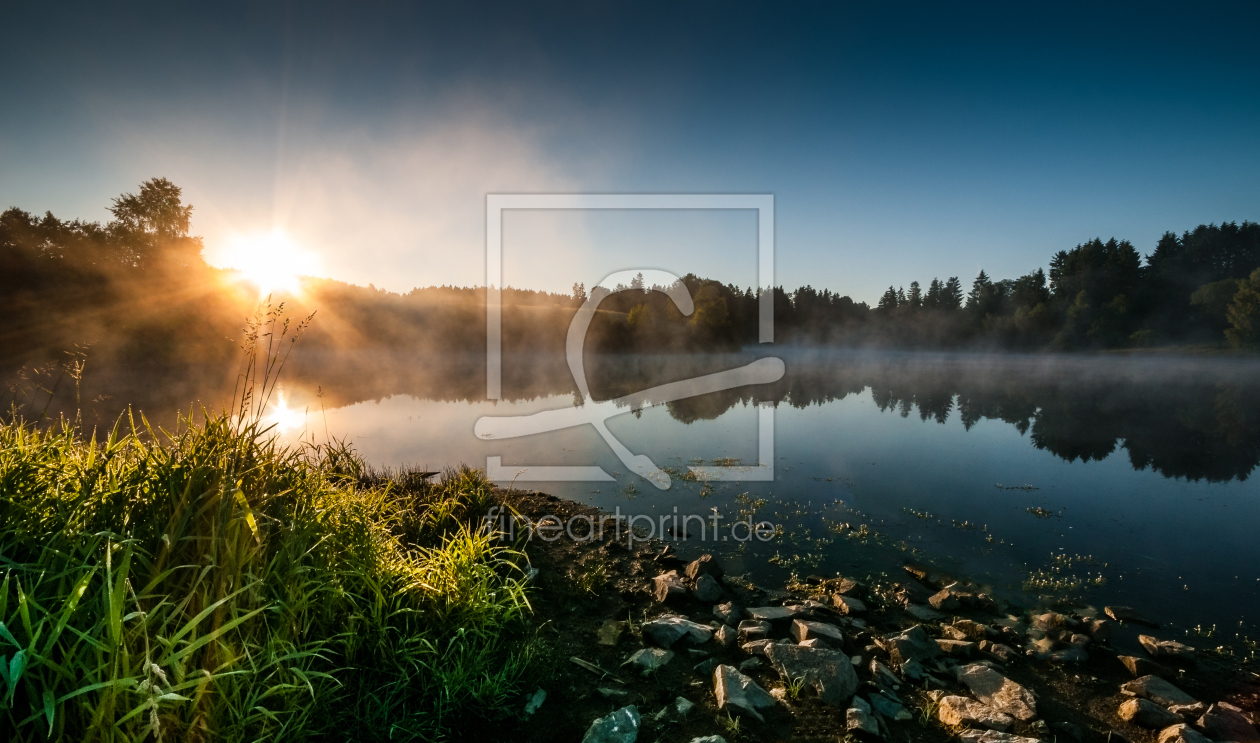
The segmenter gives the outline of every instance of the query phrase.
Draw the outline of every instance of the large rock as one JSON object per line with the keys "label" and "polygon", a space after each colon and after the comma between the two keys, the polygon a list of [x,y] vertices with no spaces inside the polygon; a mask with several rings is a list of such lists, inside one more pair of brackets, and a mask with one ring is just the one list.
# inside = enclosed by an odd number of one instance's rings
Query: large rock
{"label": "large rock", "polygon": [[816,689],[821,700],[825,703],[841,707],[851,699],[859,684],[859,680],[849,657],[840,651],[820,648],[809,648],[785,644],[772,644],[765,647],[765,654],[785,682],[793,683],[803,679],[805,684]]}
{"label": "large rock", "polygon": [[1166,667],[1149,659],[1138,656],[1118,656],[1118,659],[1135,678],[1150,675],[1155,675],[1167,677],[1172,675],[1172,672]]}
{"label": "large rock", "polygon": [[1133,698],[1122,703],[1118,711],[1119,717],[1124,720],[1149,729],[1161,729],[1184,721],[1181,715],[1175,714],[1160,706],[1146,699]]}
{"label": "large rock", "polygon": [[1139,624],[1157,628],[1159,624],[1147,618],[1131,607],[1123,606],[1107,606],[1104,610],[1107,615],[1117,622]]}
{"label": "large rock", "polygon": [[878,722],[872,713],[870,705],[860,697],[854,696],[850,707],[846,712],[846,729],[851,732],[858,731],[877,736],[879,732]]}
{"label": "large rock", "polygon": [[1040,739],[1023,737],[1008,733],[991,730],[980,730],[970,729],[959,734],[959,740],[963,743],[1041,743]]}
{"label": "large rock", "polygon": [[723,578],[724,572],[719,563],[709,554],[703,554],[697,559],[686,566],[685,571],[685,575],[689,580],[696,581],[703,575],[707,575],[715,579]]}
{"label": "large rock", "polygon": [[991,634],[996,635],[997,633],[986,625],[967,619],[959,619],[952,624],[949,628],[962,636],[955,635],[955,639],[967,639],[978,643],[987,639]]}
{"label": "large rock", "polygon": [[1205,714],[1199,719],[1198,726],[1209,737],[1215,740],[1243,742],[1260,740],[1260,735],[1244,714],[1242,709],[1226,702],[1220,702],[1211,706]]}
{"label": "large rock", "polygon": [[1194,664],[1196,660],[1195,648],[1179,642],[1168,640],[1161,640],[1149,635],[1139,635],[1139,641],[1143,647],[1153,658],[1174,660],[1183,663]]}
{"label": "large rock", "polygon": [[949,612],[958,609],[960,605],[960,601],[953,588],[946,588],[931,596],[928,602],[934,609],[944,612]]}
{"label": "large rock", "polygon": [[1211,743],[1207,737],[1185,724],[1178,724],[1169,727],[1161,731],[1158,738],[1158,743]]}
{"label": "large rock", "polygon": [[716,618],[723,623],[733,626],[737,624],[742,616],[742,608],[733,602],[728,602],[723,604],[718,605],[713,608],[713,613]]}
{"label": "large rock", "polygon": [[737,630],[728,625],[723,624],[716,632],[715,637],[720,645],[726,648],[733,647],[737,640]]}
{"label": "large rock", "polygon": [[941,649],[920,624],[899,634],[887,637],[884,641],[884,646],[889,654],[894,665],[898,666],[912,659],[923,661],[929,660],[941,654]]}
{"label": "large rock", "polygon": [[819,638],[837,645],[842,644],[844,639],[841,630],[833,625],[812,621],[796,619],[792,621],[791,632],[792,636],[799,642]]}
{"label": "large rock", "polygon": [[707,626],[693,622],[678,616],[670,615],[664,615],[643,624],[642,629],[643,634],[659,646],[665,648],[671,647],[680,640],[685,639],[692,644],[699,644],[709,641],[713,636],[713,630]]}
{"label": "large rock", "polygon": [[964,697],[951,695],[943,697],[939,702],[938,715],[942,723],[949,726],[955,726],[967,723],[974,723],[993,730],[1006,731],[1014,724],[1014,718],[977,701]]}
{"label": "large rock", "polygon": [[752,679],[728,665],[720,665],[714,670],[713,683],[718,709],[749,715],[759,721],[764,722],[764,718],[758,710],[773,707],[776,703],[773,697]]}
{"label": "large rock", "polygon": [[712,603],[717,601],[721,598],[722,592],[721,586],[713,576],[708,574],[702,574],[695,580],[696,586],[693,592],[694,597],[698,600],[705,603]]}
{"label": "large rock", "polygon": [[752,620],[744,620],[739,623],[738,629],[738,633],[741,639],[745,641],[750,641],[767,638],[771,630],[771,625],[768,621]]}
{"label": "large rock", "polygon": [[654,577],[653,580],[653,598],[660,603],[682,599],[687,596],[688,590],[684,582],[675,569]]}
{"label": "large rock", "polygon": [[617,710],[605,717],[596,719],[591,725],[582,739],[582,743],[635,743],[640,727],[640,716],[636,706],[632,705]]}
{"label": "large rock", "polygon": [[1170,707],[1174,705],[1188,705],[1197,702],[1194,698],[1167,681],[1154,675],[1150,675],[1122,684],[1121,690],[1143,699],[1148,699],[1164,707]]}
{"label": "large rock", "polygon": [[630,665],[639,670],[642,674],[646,675],[657,670],[668,663],[675,656],[673,651],[656,648],[643,648],[633,654],[621,665]]}
{"label": "large rock", "polygon": [[984,665],[977,663],[961,668],[958,675],[959,680],[967,686],[978,699],[993,708],[1023,721],[1032,720],[1036,715],[1036,704],[1031,692],[1019,684],[1007,678],[997,671]]}
{"label": "large rock", "polygon": [[835,595],[832,598],[834,608],[842,615],[853,615],[862,614],[867,611],[867,607],[865,603],[855,598],[842,595]]}

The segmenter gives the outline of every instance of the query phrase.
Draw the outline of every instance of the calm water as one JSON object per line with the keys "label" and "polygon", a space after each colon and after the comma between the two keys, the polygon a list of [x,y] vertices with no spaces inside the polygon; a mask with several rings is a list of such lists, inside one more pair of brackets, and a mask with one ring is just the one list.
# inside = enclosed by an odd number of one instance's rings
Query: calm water
{"label": "calm water", "polygon": [[[1170,622],[1252,626],[1260,611],[1260,484],[1251,476],[1260,458],[1260,369],[1255,362],[1135,357],[1099,358],[780,352],[788,373],[777,383],[636,410],[626,409],[608,421],[609,431],[629,449],[675,474],[671,489],[661,491],[627,469],[590,425],[510,440],[481,441],[473,427],[482,416],[521,415],[575,405],[565,367],[533,361],[532,373],[504,386],[505,402],[442,394],[399,393],[336,407],[302,417],[285,435],[348,436],[371,463],[440,467],[461,461],[483,467],[494,456],[512,473],[528,466],[597,465],[615,477],[613,482],[534,482],[517,484],[629,514],[722,514],[728,519],[755,509],[756,517],[782,526],[782,533],[767,544],[681,542],[684,555],[713,549],[757,579],[780,580],[788,575],[895,573],[905,561],[922,561],[986,580],[1007,595],[1023,590],[1031,576],[1049,577],[1054,587],[1031,588],[1034,594],[1067,593],[1096,605],[1125,602]],[[732,355],[699,359],[625,358],[588,360],[595,398],[605,399],[697,373],[738,366],[752,358]],[[688,482],[678,477],[690,462],[757,462],[758,403],[774,404],[774,482]],[[464,369],[458,386],[479,386],[483,377]],[[296,387],[290,400],[310,399]]]}
{"label": "calm water", "polygon": [[[1092,604],[1122,603],[1185,626],[1254,627],[1260,617],[1260,482],[1253,476],[1260,457],[1260,364],[1253,360],[1197,358],[997,356],[841,352],[813,353],[776,348],[787,374],[774,383],[634,410],[628,407],[607,421],[608,431],[627,448],[675,475],[664,492],[628,470],[591,425],[515,439],[484,441],[473,435],[477,419],[573,407],[576,388],[561,358],[505,359],[503,401],[487,401],[480,359],[391,357],[375,354],[300,357],[286,373],[286,404],[307,412],[290,417],[285,437],[348,437],[374,465],[419,465],[434,469],[462,462],[482,467],[494,456],[512,473],[527,466],[598,465],[615,478],[613,482],[533,482],[518,484],[631,515],[721,514],[729,521],[744,513],[782,526],[781,534],[768,543],[682,541],[684,556],[708,549],[757,580],[780,582],[793,571],[801,575],[900,573],[905,561],[920,561],[988,582],[1007,596],[1022,592],[1032,576],[1051,579],[1023,597],[1063,592]],[[587,358],[591,390],[597,400],[615,398],[669,381],[740,366],[753,359],[749,354],[684,358],[652,357]],[[690,462],[757,462],[758,404],[774,405],[774,482],[697,482],[680,479]],[[197,385],[183,377],[184,388],[139,384],[137,375],[119,375],[118,401],[162,389],[145,410],[173,404],[187,409]],[[214,393],[201,390],[199,400],[213,404]]]}

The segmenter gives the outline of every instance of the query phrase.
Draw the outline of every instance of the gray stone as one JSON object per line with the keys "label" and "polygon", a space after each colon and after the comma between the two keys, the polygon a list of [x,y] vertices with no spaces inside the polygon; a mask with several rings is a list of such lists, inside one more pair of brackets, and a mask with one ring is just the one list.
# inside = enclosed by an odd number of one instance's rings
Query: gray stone
{"label": "gray stone", "polygon": [[718,735],[711,735],[709,736],[695,737],[688,743],[727,743],[726,739]]}
{"label": "gray stone", "polygon": [[824,703],[841,706],[847,703],[858,687],[859,680],[848,656],[841,651],[818,648],[804,648],[796,645],[774,644],[766,647],[765,654],[785,682],[793,683],[803,679],[805,684],[815,688]]}
{"label": "gray stone", "polygon": [[875,736],[879,736],[879,728],[877,720],[872,713],[870,705],[860,697],[854,696],[850,706],[846,713],[846,730],[851,731],[859,731]]}
{"label": "gray stone", "polygon": [[759,721],[764,722],[764,718],[758,710],[775,706],[775,700],[752,679],[730,666],[720,665],[714,670],[713,683],[718,709],[748,715]]}
{"label": "gray stone", "polygon": [[756,620],[744,620],[739,623],[738,630],[740,638],[746,641],[750,641],[760,639],[765,639],[769,634],[771,630],[771,626],[769,622]]}
{"label": "gray stone", "polygon": [[889,719],[896,721],[912,720],[912,715],[908,712],[902,704],[879,693],[871,693],[869,700],[872,708],[881,715]]}
{"label": "gray stone", "polygon": [[941,654],[941,649],[927,633],[921,625],[917,625],[899,634],[887,637],[883,643],[894,665],[900,665],[912,659],[924,661],[937,657]]}
{"label": "gray stone", "polygon": [[747,673],[763,666],[764,662],[762,658],[754,656],[754,657],[747,659],[740,663],[738,670],[743,673]]}
{"label": "gray stone", "polygon": [[1158,743],[1210,743],[1210,739],[1192,728],[1186,724],[1177,724],[1164,729],[1160,733],[1158,737]]}
{"label": "gray stone", "polygon": [[951,627],[954,630],[964,635],[955,639],[967,639],[975,642],[979,642],[985,640],[991,635],[997,635],[996,631],[989,627],[981,623],[966,619],[960,619],[955,621]]}
{"label": "gray stone", "polygon": [[716,618],[723,623],[734,626],[738,624],[739,620],[742,615],[742,608],[733,602],[728,602],[714,607],[713,613]]}
{"label": "gray stone", "polygon": [[1114,633],[1114,622],[1103,619],[1094,619],[1085,623],[1086,632],[1090,635],[1095,642],[1109,642]]}
{"label": "gray stone", "polygon": [[1150,675],[1155,675],[1167,677],[1172,675],[1171,670],[1164,666],[1149,659],[1138,656],[1118,656],[1118,659],[1135,678]]}
{"label": "gray stone", "polygon": [[642,624],[642,633],[660,647],[669,648],[680,640],[685,639],[692,644],[700,644],[706,642],[712,638],[714,632],[708,627],[674,615],[665,615]]}
{"label": "gray stone", "polygon": [[1110,617],[1117,622],[1139,624],[1157,628],[1159,624],[1147,618],[1131,607],[1123,606],[1106,606],[1105,613]]}
{"label": "gray stone", "polygon": [[1040,739],[1019,736],[1009,733],[992,730],[980,730],[970,729],[959,734],[959,740],[963,743],[1041,743]]}
{"label": "gray stone", "polygon": [[1019,656],[1016,651],[1008,646],[998,643],[991,643],[981,649],[982,650],[1003,662],[1010,662]]}
{"label": "gray stone", "polygon": [[609,687],[598,687],[597,692],[606,699],[616,703],[623,703],[630,700],[633,696],[632,692],[628,690]]}
{"label": "gray stone", "polygon": [[1028,690],[1019,684],[1007,678],[997,671],[979,662],[960,669],[959,680],[967,686],[980,701],[999,711],[1012,716],[1019,720],[1028,721],[1036,716],[1036,707],[1034,698]]}
{"label": "gray stone", "polygon": [[800,641],[796,643],[802,647],[815,648],[825,648],[829,646],[821,639],[817,637],[814,637],[806,640]]}
{"label": "gray stone", "polygon": [[944,618],[945,615],[926,606],[919,604],[909,604],[905,606],[905,611],[918,620],[924,622],[935,621]]}
{"label": "gray stone", "polygon": [[1150,729],[1160,729],[1183,722],[1184,718],[1180,714],[1175,714],[1156,704],[1146,699],[1138,698],[1132,698],[1121,704],[1118,711],[1118,716],[1125,721]]}
{"label": "gray stone", "polygon": [[1139,635],[1139,641],[1143,647],[1153,658],[1174,660],[1178,662],[1192,664],[1196,663],[1196,654],[1194,648],[1179,642],[1168,640],[1161,640],[1149,635]]}
{"label": "gray stone", "polygon": [[546,691],[540,688],[533,694],[526,704],[523,712],[525,717],[530,717],[539,709],[545,700],[547,695]]}
{"label": "gray stone", "polygon": [[1219,702],[1210,707],[1206,713],[1199,719],[1198,726],[1207,736],[1215,740],[1233,741],[1241,743],[1260,740],[1260,735],[1245,715],[1242,709],[1226,702]]}
{"label": "gray stone", "polygon": [[693,592],[694,597],[698,600],[705,603],[712,603],[717,601],[721,598],[722,592],[721,586],[713,576],[708,574],[702,574],[696,581],[696,586]]}
{"label": "gray stone", "polygon": [[685,718],[690,711],[696,706],[693,703],[683,697],[677,697],[672,705],[668,705],[661,709],[654,717],[654,721],[658,723],[667,719],[681,720]]}
{"label": "gray stone", "polygon": [[993,730],[1006,731],[1014,724],[1014,718],[977,701],[965,697],[950,695],[939,699],[938,717],[944,725],[953,726],[974,723]]}
{"label": "gray stone", "polygon": [[935,641],[939,648],[947,655],[957,658],[963,658],[972,656],[977,648],[977,643],[969,641],[943,639],[939,639]]}
{"label": "gray stone", "polygon": [[653,598],[660,603],[682,599],[687,596],[688,590],[682,579],[674,569],[653,578]]}
{"label": "gray stone", "polygon": [[633,654],[621,665],[632,665],[645,675],[655,671],[667,664],[675,656],[673,651],[656,648],[643,648]]}
{"label": "gray stone", "polygon": [[901,665],[899,670],[903,677],[914,680],[921,680],[927,672],[923,665],[918,661],[913,659]]}
{"label": "gray stone", "polygon": [[728,625],[723,625],[715,632],[715,637],[720,645],[726,648],[732,647],[736,644],[738,634],[736,630]]}
{"label": "gray stone", "polygon": [[703,575],[707,575],[714,579],[723,578],[724,572],[719,563],[709,554],[703,554],[697,559],[686,566],[685,571],[685,575],[689,580],[696,581]]}
{"label": "gray stone", "polygon": [[842,644],[844,639],[841,630],[833,625],[808,620],[794,619],[790,630],[793,637],[799,642],[811,639],[820,638],[838,645]]}
{"label": "gray stone", "polygon": [[841,595],[835,595],[832,598],[834,608],[842,615],[848,615],[863,614],[867,612],[867,608],[865,603],[855,598]]}
{"label": "gray stone", "polygon": [[945,612],[953,611],[959,608],[960,602],[954,591],[950,588],[945,588],[930,597],[928,602],[934,609]]}
{"label": "gray stone", "polygon": [[873,679],[877,684],[894,689],[900,688],[900,679],[889,669],[877,659],[873,659],[870,665],[870,669]]}
{"label": "gray stone", "polygon": [[693,666],[693,670],[702,676],[708,676],[712,674],[714,670],[719,664],[718,658],[709,658]]}
{"label": "gray stone", "polygon": [[609,619],[603,622],[597,633],[598,643],[602,645],[614,646],[617,645],[626,628],[626,622]]}
{"label": "gray stone", "polygon": [[596,719],[591,725],[582,739],[582,743],[635,743],[641,724],[639,712],[633,704],[615,711],[605,717]]}
{"label": "gray stone", "polygon": [[1164,707],[1170,707],[1174,705],[1184,705],[1193,704],[1197,701],[1188,694],[1167,681],[1154,675],[1148,675],[1133,681],[1127,682],[1121,686],[1121,691],[1130,693],[1137,697],[1150,700]]}
{"label": "gray stone", "polygon": [[766,647],[775,643],[768,639],[761,639],[745,643],[741,646],[741,650],[750,655],[760,655],[764,656]]}
{"label": "gray stone", "polygon": [[755,607],[746,609],[745,613],[751,620],[769,621],[785,620],[808,615],[810,611],[800,606],[783,606],[779,607]]}

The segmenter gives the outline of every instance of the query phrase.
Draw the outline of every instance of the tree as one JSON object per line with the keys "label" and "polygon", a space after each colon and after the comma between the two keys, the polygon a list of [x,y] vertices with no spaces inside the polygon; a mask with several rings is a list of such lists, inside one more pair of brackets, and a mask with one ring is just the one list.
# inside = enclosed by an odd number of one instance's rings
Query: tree
{"label": "tree", "polygon": [[1260,268],[1256,268],[1247,280],[1239,282],[1239,287],[1227,311],[1226,316],[1232,327],[1225,331],[1226,337],[1234,348],[1254,347],[1260,344]]}
{"label": "tree", "polygon": [[962,306],[963,296],[960,280],[956,276],[949,278],[942,288],[940,303],[941,308],[949,310],[959,309]]}
{"label": "tree", "polygon": [[938,309],[941,305],[941,300],[943,289],[943,285],[937,278],[933,278],[931,282],[923,303],[924,309]]}
{"label": "tree", "polygon": [[200,263],[203,246],[200,238],[189,236],[190,222],[193,206],[182,204],[180,188],[165,178],[154,178],[141,184],[140,194],[125,194],[113,200],[113,205],[109,209],[116,219],[109,226],[116,240],[123,246],[131,262],[139,266],[153,266],[159,264],[178,267],[189,267]]}
{"label": "tree", "polygon": [[572,289],[572,297],[576,305],[581,305],[586,302],[588,297],[583,283],[574,283]]}
{"label": "tree", "polygon": [[912,281],[910,285],[910,291],[908,295],[908,305],[912,311],[919,309],[923,306],[923,299],[920,285],[918,281]]}
{"label": "tree", "polygon": [[886,312],[890,312],[898,307],[898,296],[894,287],[890,286],[882,296],[878,304],[877,309]]}

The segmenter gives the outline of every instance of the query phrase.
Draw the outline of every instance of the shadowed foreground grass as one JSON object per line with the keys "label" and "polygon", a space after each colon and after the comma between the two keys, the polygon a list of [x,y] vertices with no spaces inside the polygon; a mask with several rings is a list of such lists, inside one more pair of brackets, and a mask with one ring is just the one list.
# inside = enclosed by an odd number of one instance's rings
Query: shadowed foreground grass
{"label": "shadowed foreground grass", "polygon": [[0,738],[7,741],[398,740],[462,737],[502,717],[532,659],[522,556],[475,530],[492,490],[476,470],[448,471],[437,484],[405,472],[373,474],[345,444],[285,448],[251,425],[238,428],[224,416],[173,434],[151,430],[143,420],[98,437],[67,425],[43,430],[20,422],[0,423]]}

